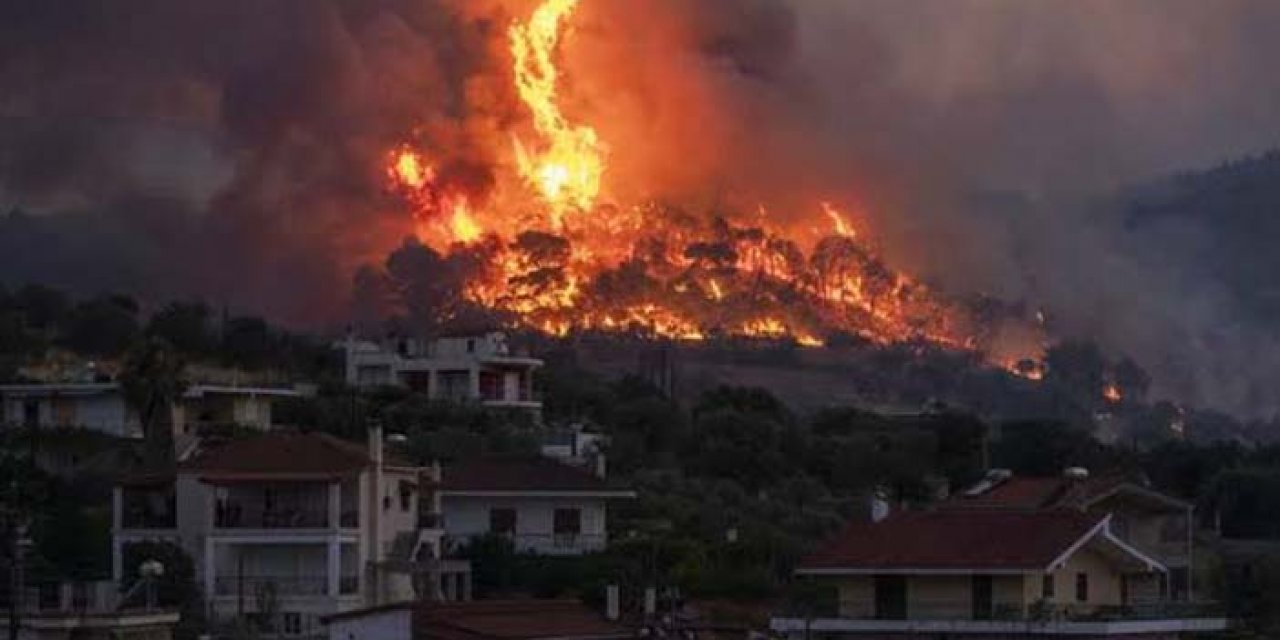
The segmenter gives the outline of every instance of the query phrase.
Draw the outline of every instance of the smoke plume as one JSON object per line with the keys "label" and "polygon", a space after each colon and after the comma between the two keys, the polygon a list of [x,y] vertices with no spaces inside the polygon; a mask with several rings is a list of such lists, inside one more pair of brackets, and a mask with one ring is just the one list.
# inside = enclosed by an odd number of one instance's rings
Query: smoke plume
{"label": "smoke plume", "polygon": [[[1127,353],[1152,372],[1160,392],[1182,399],[1255,414],[1280,408],[1280,393],[1270,390],[1280,338],[1267,321],[1241,312],[1238,294],[1185,262],[1195,259],[1197,227],[1174,224],[1150,233],[1130,223],[1117,189],[1272,147],[1280,130],[1280,78],[1268,70],[1279,49],[1280,5],[1266,0],[1069,0],[1029,3],[977,0],[585,0],[563,47],[565,111],[597,128],[610,153],[604,196],[623,203],[659,196],[706,214],[765,206],[779,220],[802,222],[816,197],[844,203],[896,266],[954,292],[984,292],[1045,310],[1055,334],[1095,339],[1113,351]],[[221,0],[204,2],[63,0],[0,3],[0,210],[23,211],[0,220],[0,282],[37,280],[88,291],[116,288],[155,298],[196,295],[307,326],[346,322],[351,279],[361,264],[382,264],[414,227],[387,187],[383,171],[388,151],[408,140],[436,152],[443,172],[479,201],[499,193],[497,168],[508,161],[511,132],[528,120],[511,94],[505,35],[512,18],[527,15],[534,2],[511,0]],[[1165,251],[1139,250],[1157,239]]]}

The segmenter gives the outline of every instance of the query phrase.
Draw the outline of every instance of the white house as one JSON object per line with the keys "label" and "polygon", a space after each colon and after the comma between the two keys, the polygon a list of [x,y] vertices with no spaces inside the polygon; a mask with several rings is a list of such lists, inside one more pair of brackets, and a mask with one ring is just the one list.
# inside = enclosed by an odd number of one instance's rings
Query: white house
{"label": "white house", "polygon": [[511,352],[504,333],[492,332],[482,335],[443,337],[427,342],[404,340],[383,344],[349,339],[343,344],[346,356],[345,377],[349,385],[364,388],[389,385],[405,387],[425,393],[432,399],[462,402],[479,402],[488,407],[520,409],[540,414],[542,404],[534,395],[532,385],[533,372],[544,364],[542,360]]}
{"label": "white house", "polygon": [[[42,428],[69,427],[83,427],[119,437],[142,437],[141,426],[137,412],[127,403],[119,382],[73,382],[0,385],[0,425]],[[238,425],[266,430],[272,427],[272,403],[279,398],[299,396],[295,389],[195,384],[188,387],[180,398],[171,408],[171,422],[178,436],[191,433],[206,425]]]}
{"label": "white house", "polygon": [[276,432],[231,442],[180,463],[175,476],[130,478],[115,490],[113,569],[117,581],[124,575],[124,548],[135,541],[166,540],[178,544],[193,558],[215,628],[246,619],[256,620],[259,626],[282,635],[318,635],[319,616],[409,599],[465,597],[469,592],[469,565],[463,561],[440,561],[442,531],[436,527],[438,471],[406,464],[384,455],[380,429],[374,429],[367,448],[326,435]]}
{"label": "white house", "polygon": [[0,628],[10,628],[10,614],[17,610],[18,639],[26,640],[170,640],[181,615],[176,611],[148,606],[146,600],[131,599],[129,594],[121,594],[114,583],[103,581],[54,583],[25,588],[18,603],[0,608]]}
{"label": "white house", "polygon": [[604,549],[607,544],[607,504],[609,500],[635,498],[634,491],[613,486],[591,471],[543,457],[522,458],[483,458],[460,463],[446,468],[441,493],[445,532],[451,544],[463,544],[470,539],[489,534],[509,536],[518,550],[550,555],[576,555]]}

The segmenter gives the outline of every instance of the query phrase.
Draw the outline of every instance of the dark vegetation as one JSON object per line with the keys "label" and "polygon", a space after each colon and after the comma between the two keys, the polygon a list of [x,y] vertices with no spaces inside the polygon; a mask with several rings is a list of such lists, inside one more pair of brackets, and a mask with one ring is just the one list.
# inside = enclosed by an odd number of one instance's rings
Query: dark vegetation
{"label": "dark vegetation", "polygon": [[[866,517],[871,492],[880,492],[899,506],[923,505],[971,482],[992,466],[1026,475],[1058,474],[1066,465],[1147,476],[1156,487],[1197,504],[1209,550],[1217,537],[1280,539],[1280,448],[1254,437],[1271,426],[1145,400],[1147,377],[1130,362],[1109,360],[1089,343],[1065,343],[1051,350],[1046,380],[1036,383],[981,366],[963,355],[896,347],[882,349],[868,374],[895,402],[915,402],[921,411],[893,415],[851,405],[801,411],[767,390],[737,386],[713,387],[691,398],[676,398],[643,377],[603,375],[579,363],[568,346],[543,343],[548,362],[539,379],[548,427],[538,427],[519,415],[435,402],[398,389],[359,394],[335,382],[340,363],[320,340],[276,329],[257,319],[219,317],[201,304],[171,304],[143,319],[139,306],[117,296],[76,303],[53,289],[29,287],[0,295],[0,349],[13,371],[54,348],[120,360],[134,402],[140,405],[178,392],[184,375],[175,362],[209,362],[250,369],[271,368],[323,382],[320,394],[278,405],[276,421],[360,440],[371,417],[407,437],[397,454],[422,463],[492,453],[533,452],[543,429],[578,424],[607,435],[610,476],[636,489],[640,497],[611,508],[611,548],[605,553],[574,559],[540,558],[516,553],[501,539],[481,539],[463,551],[475,561],[477,594],[574,595],[596,601],[606,582],[623,582],[632,598],[649,585],[689,598],[759,602],[762,613],[785,602],[815,596],[789,577],[796,561],[852,519]],[[85,462],[102,444],[86,444],[87,434],[9,432],[0,462],[0,502],[25,517],[38,542],[29,556],[35,575],[50,579],[103,577],[109,561],[109,483]],[[1201,576],[1203,592],[1226,598],[1236,612],[1267,625],[1270,609],[1259,602],[1280,579],[1279,562],[1257,562],[1249,579],[1225,579],[1225,570]],[[48,475],[37,469],[29,453],[83,451],[76,474]],[[733,357],[775,362],[793,347],[743,349]],[[1126,398],[1114,403],[1099,396],[1106,380],[1125,386]],[[1006,391],[1027,402],[1019,411],[993,411]],[[1109,445],[1095,437],[1099,426],[1125,424]],[[146,452],[123,449],[116,467],[147,459]],[[102,335],[75,327],[102,320]],[[134,550],[130,554],[168,554],[174,550]],[[0,523],[11,536],[18,520]]]}

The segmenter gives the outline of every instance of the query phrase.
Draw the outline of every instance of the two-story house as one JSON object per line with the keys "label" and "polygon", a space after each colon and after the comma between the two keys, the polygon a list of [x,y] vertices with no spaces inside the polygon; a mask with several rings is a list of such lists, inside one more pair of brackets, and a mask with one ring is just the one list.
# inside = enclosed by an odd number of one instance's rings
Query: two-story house
{"label": "two-story house", "polygon": [[869,520],[855,523],[818,552],[803,560],[796,574],[823,582],[835,592],[836,602],[818,610],[796,610],[772,620],[773,630],[792,637],[927,638],[1003,639],[1066,636],[1081,638],[1123,637],[1169,639],[1226,629],[1226,621],[1187,601],[1191,590],[1172,591],[1174,562],[1190,563],[1190,538],[1187,533],[1189,506],[1139,484],[1114,478],[1090,479],[1083,470],[1071,469],[1060,478],[1017,478],[998,470],[959,495],[925,510],[892,512],[883,502],[876,505]]}
{"label": "two-story house", "polygon": [[541,403],[533,393],[533,372],[544,364],[542,360],[514,352],[501,331],[481,334],[440,337],[430,341],[400,340],[385,344],[349,339],[344,343],[346,383],[355,387],[367,388],[387,385],[405,387],[427,394],[432,399],[459,402],[478,402],[487,407],[522,410],[540,415]]}
{"label": "two-story house", "polygon": [[[142,429],[138,414],[128,403],[119,382],[0,384],[0,424],[43,429],[65,427],[85,428],[124,438],[142,438]],[[277,399],[298,396],[298,391],[288,388],[192,384],[170,408],[169,422],[178,436],[193,434],[202,427],[233,425],[268,430],[273,426],[272,405]]]}
{"label": "two-story house", "polygon": [[161,540],[176,543],[192,557],[215,629],[252,619],[260,629],[284,635],[319,635],[319,616],[401,600],[447,597],[461,591],[454,586],[469,579],[469,567],[463,562],[440,562],[442,531],[436,527],[438,472],[405,464],[386,454],[380,428],[372,430],[367,448],[323,434],[272,433],[230,442],[181,462],[173,475],[128,478],[115,489],[113,571],[117,582],[125,573],[123,549],[132,542]]}
{"label": "two-story house", "polygon": [[607,506],[610,500],[635,498],[634,491],[613,485],[591,470],[541,456],[525,457],[492,457],[464,461],[445,468],[441,495],[445,532],[453,546],[464,544],[470,539],[491,534],[509,537],[517,550],[549,555],[578,555],[604,549],[608,543]]}

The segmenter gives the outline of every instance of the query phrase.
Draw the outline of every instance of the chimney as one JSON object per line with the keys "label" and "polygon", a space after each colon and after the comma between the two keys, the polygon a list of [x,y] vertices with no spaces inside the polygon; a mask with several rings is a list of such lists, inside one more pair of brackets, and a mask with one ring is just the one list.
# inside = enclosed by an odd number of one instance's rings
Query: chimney
{"label": "chimney", "polygon": [[615,584],[610,584],[606,586],[606,618],[611,621],[616,621],[620,619],[620,595],[619,586]]}
{"label": "chimney", "polygon": [[878,523],[890,516],[891,508],[882,488],[878,488],[873,491],[870,500],[870,520],[874,523]]}
{"label": "chimney", "polygon": [[593,465],[593,471],[596,476],[601,479],[605,479],[607,474],[606,456],[603,452],[597,451],[594,456]]}

